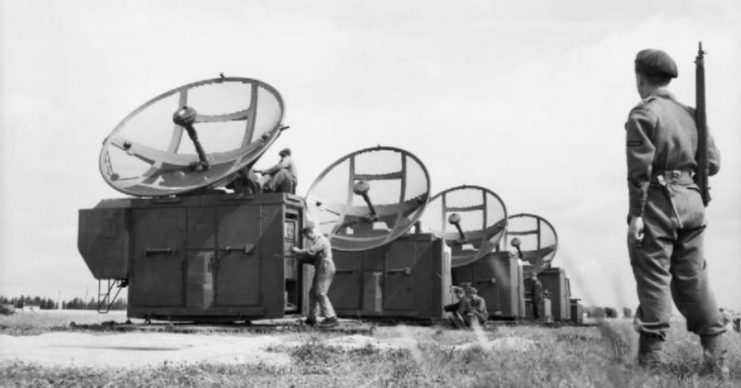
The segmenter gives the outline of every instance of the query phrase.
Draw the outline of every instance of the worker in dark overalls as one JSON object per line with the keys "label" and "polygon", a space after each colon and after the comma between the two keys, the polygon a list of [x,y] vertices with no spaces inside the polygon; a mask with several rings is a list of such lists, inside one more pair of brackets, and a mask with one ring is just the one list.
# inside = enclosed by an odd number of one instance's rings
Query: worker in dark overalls
{"label": "worker in dark overalls", "polygon": [[[629,190],[628,247],[632,267],[637,286],[639,305],[635,315],[635,327],[640,336],[638,361],[642,365],[652,366],[664,363],[663,344],[670,325],[672,298],[680,313],[686,318],[687,329],[699,335],[704,352],[704,363],[710,371],[728,375],[728,370],[724,364],[721,337],[725,331],[716,301],[709,284],[703,246],[703,238],[706,225],[704,204],[698,187],[692,179],[697,166],[698,136],[693,110],[679,103],[667,89],[669,82],[679,74],[672,58],[663,51],[648,49],[639,52],[635,59],[636,86],[642,101],[630,111],[625,127],[626,133],[627,177]],[[709,175],[714,175],[719,169],[719,155],[712,138],[708,136]]]}
{"label": "worker in dark overalls", "polygon": [[533,319],[536,321],[546,318],[544,316],[544,295],[543,288],[542,284],[539,279],[536,272],[533,273],[531,280],[531,296],[533,315]]}
{"label": "worker in dark overalls", "polygon": [[290,248],[302,264],[310,264],[316,269],[309,294],[309,310],[305,323],[309,325],[315,325],[317,322],[317,310],[320,310],[320,314],[326,318],[321,323],[322,326],[335,326],[338,322],[337,317],[330,300],[328,294],[336,269],[335,265],[332,258],[332,250],[331,245],[328,239],[315,229],[314,224],[309,221],[302,230],[303,236],[309,240],[309,246],[305,249],[300,249],[296,247]]}

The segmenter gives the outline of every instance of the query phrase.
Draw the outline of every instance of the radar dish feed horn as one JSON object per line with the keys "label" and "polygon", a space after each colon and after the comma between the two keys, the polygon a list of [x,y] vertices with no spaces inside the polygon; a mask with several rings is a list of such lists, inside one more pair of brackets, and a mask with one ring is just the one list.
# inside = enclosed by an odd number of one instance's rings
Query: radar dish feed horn
{"label": "radar dish feed horn", "polygon": [[443,191],[437,194],[432,198],[422,219],[422,230],[430,231],[444,238],[447,244],[451,249],[451,264],[453,268],[473,263],[496,249],[505,231],[507,224],[507,214],[506,207],[500,197],[492,191],[480,186],[461,185]]}
{"label": "radar dish feed horn", "polygon": [[220,77],[183,85],[161,94],[134,110],[121,121],[104,141],[99,158],[99,169],[105,181],[116,190],[135,196],[167,196],[219,185],[243,168],[252,166],[283,131],[284,104],[281,96],[272,86],[254,79],[234,77]]}
{"label": "radar dish feed horn", "polygon": [[558,246],[558,236],[552,224],[543,218],[533,214],[520,213],[509,217],[508,221],[507,236],[510,245],[516,249],[518,253],[518,257],[528,264],[523,267],[524,276],[528,278],[550,267]]}
{"label": "radar dish feed horn", "polygon": [[329,236],[333,249],[344,251],[360,251],[369,250],[391,242],[411,229],[421,216],[428,201],[430,184],[429,175],[424,165],[417,157],[405,150],[391,147],[377,146],[356,151],[343,157],[332,164],[321,173],[308,190],[306,197],[308,216],[322,233]]}

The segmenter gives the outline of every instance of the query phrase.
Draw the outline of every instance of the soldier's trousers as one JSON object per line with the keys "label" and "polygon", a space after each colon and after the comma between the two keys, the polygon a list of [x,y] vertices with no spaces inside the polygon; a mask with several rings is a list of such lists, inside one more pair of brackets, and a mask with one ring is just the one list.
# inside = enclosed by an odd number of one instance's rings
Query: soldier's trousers
{"label": "soldier's trousers", "polygon": [[272,192],[281,192],[286,193],[295,194],[295,191],[297,183],[296,177],[285,169],[282,169],[277,172],[268,179],[263,186],[264,186],[267,191]]}
{"label": "soldier's trousers", "polygon": [[724,332],[718,306],[709,286],[703,247],[703,235],[705,227],[705,210],[697,187],[688,176],[684,181],[670,180],[666,187],[653,182],[648,191],[648,196],[644,211],[644,239],[640,244],[628,235],[628,245],[632,268],[636,280],[639,303],[634,322],[637,331],[664,339],[669,326],[672,299],[681,314],[686,318],[688,330],[699,335],[716,335]]}
{"label": "soldier's trousers", "polygon": [[327,318],[337,317],[330,300],[327,295],[333,279],[336,270],[333,261],[326,259],[322,259],[320,264],[315,267],[315,273],[311,288],[309,291],[309,308],[307,319],[315,320],[317,315],[317,309],[321,315]]}
{"label": "soldier's trousers", "polygon": [[480,325],[484,325],[488,318],[486,315],[480,312],[475,311],[463,317],[468,327],[472,327],[474,325],[474,321]]}

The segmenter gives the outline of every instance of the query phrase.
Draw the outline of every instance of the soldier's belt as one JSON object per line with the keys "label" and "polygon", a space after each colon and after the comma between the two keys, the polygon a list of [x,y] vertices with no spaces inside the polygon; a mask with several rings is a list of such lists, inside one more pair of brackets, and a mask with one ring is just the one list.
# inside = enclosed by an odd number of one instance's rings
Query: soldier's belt
{"label": "soldier's belt", "polygon": [[668,183],[689,184],[693,182],[694,171],[690,170],[667,170],[663,171],[656,171],[652,173],[651,180],[652,183],[657,183],[664,186]]}
{"label": "soldier's belt", "polygon": [[672,208],[679,229],[683,227],[680,215],[676,206],[673,200],[675,190],[671,185],[676,184],[682,186],[692,184],[694,172],[690,170],[666,170],[664,171],[658,171],[652,174],[652,183],[654,182],[661,186]]}

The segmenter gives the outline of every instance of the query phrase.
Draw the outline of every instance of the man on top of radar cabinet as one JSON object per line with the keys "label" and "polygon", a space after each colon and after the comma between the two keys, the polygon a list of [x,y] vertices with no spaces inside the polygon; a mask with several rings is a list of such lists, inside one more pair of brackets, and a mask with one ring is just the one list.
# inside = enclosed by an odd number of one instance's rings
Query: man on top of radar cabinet
{"label": "man on top of radar cabinet", "polygon": [[309,240],[310,246],[306,249],[300,249],[296,247],[291,248],[292,252],[296,255],[300,263],[314,266],[315,272],[311,288],[309,292],[309,298],[308,315],[304,323],[314,326],[317,322],[317,309],[321,309],[321,315],[325,316],[325,320],[321,322],[321,326],[332,326],[337,325],[338,321],[337,317],[330,300],[327,294],[331,285],[336,269],[332,257],[332,249],[329,240],[319,232],[311,221],[307,222],[301,233]]}
{"label": "man on top of radar cabinet", "polygon": [[256,170],[254,171],[269,177],[263,184],[263,191],[268,192],[279,192],[295,194],[297,183],[297,172],[295,164],[292,160],[291,155],[291,150],[288,148],[284,148],[279,153],[280,161],[275,165],[266,170]]}
{"label": "man on top of radar cabinet", "polygon": [[[704,353],[704,366],[706,372],[728,375],[728,370],[724,364],[721,338],[725,331],[714,296],[710,289],[703,250],[703,233],[706,225],[703,199],[697,184],[692,180],[698,165],[698,134],[694,110],[679,103],[667,89],[669,82],[678,76],[677,66],[672,58],[663,51],[649,49],[638,52],[635,60],[636,86],[642,101],[630,111],[625,127],[626,133],[627,176],[629,191],[628,250],[637,286],[639,305],[635,315],[634,326],[640,335],[638,361],[643,366],[661,365],[664,361],[663,346],[670,323],[672,297],[678,309],[685,318],[688,330],[699,335]],[[719,155],[712,138],[708,136],[706,144],[709,175],[714,175],[719,170]]]}

